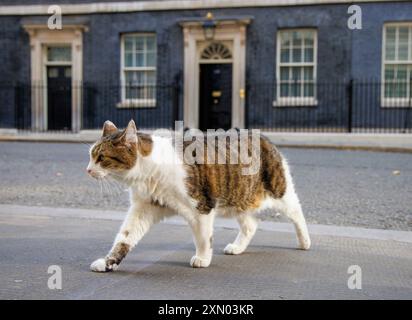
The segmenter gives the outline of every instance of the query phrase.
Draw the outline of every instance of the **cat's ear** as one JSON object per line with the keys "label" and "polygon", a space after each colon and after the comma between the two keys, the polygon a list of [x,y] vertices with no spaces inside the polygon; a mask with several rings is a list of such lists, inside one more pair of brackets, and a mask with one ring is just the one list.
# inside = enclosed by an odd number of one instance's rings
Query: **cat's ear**
{"label": "cat's ear", "polygon": [[104,137],[112,134],[118,131],[117,127],[110,121],[108,120],[104,123],[103,127],[103,131],[102,136]]}
{"label": "cat's ear", "polygon": [[126,128],[124,133],[123,138],[126,144],[137,143],[137,129],[134,121],[132,120],[130,120],[127,127]]}

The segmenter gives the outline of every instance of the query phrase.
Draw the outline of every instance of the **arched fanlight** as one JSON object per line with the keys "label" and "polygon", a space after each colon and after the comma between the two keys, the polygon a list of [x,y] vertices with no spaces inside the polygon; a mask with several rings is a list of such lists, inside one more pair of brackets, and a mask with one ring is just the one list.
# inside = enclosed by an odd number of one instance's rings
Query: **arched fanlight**
{"label": "arched fanlight", "polygon": [[232,55],[230,51],[223,43],[219,42],[213,42],[207,46],[203,51],[201,55],[201,59],[210,60],[232,59]]}

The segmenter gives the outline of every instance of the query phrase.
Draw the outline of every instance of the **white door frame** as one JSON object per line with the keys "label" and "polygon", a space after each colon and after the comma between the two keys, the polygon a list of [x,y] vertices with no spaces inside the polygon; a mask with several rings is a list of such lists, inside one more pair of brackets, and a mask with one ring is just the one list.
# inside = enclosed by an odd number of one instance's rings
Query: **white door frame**
{"label": "white door frame", "polygon": [[81,130],[82,112],[82,90],[80,90],[83,78],[82,64],[83,54],[82,37],[83,31],[87,31],[86,27],[82,25],[65,25],[63,30],[52,30],[48,29],[47,25],[25,25],[24,28],[28,33],[30,37],[31,57],[31,83],[32,87],[31,94],[31,112],[32,116],[31,129],[41,131],[47,130],[48,126],[47,121],[47,60],[45,56],[47,46],[56,45],[70,45],[72,52],[72,59],[71,63],[72,69],[72,131],[77,132]]}
{"label": "white door frame", "polygon": [[[246,41],[246,27],[250,22],[249,18],[242,20],[231,20],[219,21],[216,28],[213,41],[222,41],[231,43],[232,53],[232,127],[244,128],[245,122],[245,85]],[[204,47],[205,43],[204,33],[201,22],[196,21],[192,22],[182,22],[184,41],[184,126],[194,128],[199,128],[199,70],[201,47]],[[217,59],[216,63],[220,63]]]}

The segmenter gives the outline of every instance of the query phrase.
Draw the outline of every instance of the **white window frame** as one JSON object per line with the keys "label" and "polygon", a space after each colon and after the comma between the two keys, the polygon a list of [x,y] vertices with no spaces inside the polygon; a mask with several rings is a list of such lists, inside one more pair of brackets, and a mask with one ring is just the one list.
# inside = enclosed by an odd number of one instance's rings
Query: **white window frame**
{"label": "white window frame", "polygon": [[[389,98],[385,97],[385,69],[386,65],[393,65],[397,66],[402,65],[410,65],[409,72],[412,73],[412,22],[393,22],[389,23],[385,23],[383,26],[382,39],[382,52],[381,75],[381,108],[395,107],[399,107],[404,108],[410,106],[412,97],[411,86],[410,82],[407,86],[407,94],[405,98]],[[407,26],[409,29],[408,52],[408,60],[392,60],[386,61],[386,31],[388,27],[396,27],[395,50],[395,55],[397,58],[398,52],[398,35],[399,31],[398,27]],[[406,78],[411,82],[411,74]]]}
{"label": "white window frame", "polygon": [[[316,97],[317,95],[317,90],[316,86],[317,82],[317,62],[318,40],[318,33],[316,28],[295,28],[291,29],[281,29],[277,31],[276,47],[276,100],[272,102],[274,107],[288,107],[311,106],[317,106],[318,102]],[[307,66],[309,67],[313,67],[313,73],[314,95],[313,97],[280,97],[280,86],[281,82],[280,77],[280,68],[285,67],[292,67],[296,66],[303,67]],[[295,62],[281,63],[281,32],[292,32],[294,31],[303,32],[312,31],[314,35],[313,44],[313,62]],[[303,45],[302,51],[304,47]]]}
{"label": "white window frame", "polygon": [[156,78],[157,76],[157,60],[155,67],[125,67],[125,37],[128,36],[138,35],[141,36],[146,36],[150,35],[155,37],[156,45],[156,61],[157,59],[157,38],[155,33],[134,32],[136,33],[125,33],[121,35],[121,68],[120,72],[121,94],[121,102],[117,104],[117,108],[134,108],[139,107],[143,108],[150,107],[156,107],[156,98],[152,99],[126,99],[126,88],[125,73],[128,71],[156,71]]}

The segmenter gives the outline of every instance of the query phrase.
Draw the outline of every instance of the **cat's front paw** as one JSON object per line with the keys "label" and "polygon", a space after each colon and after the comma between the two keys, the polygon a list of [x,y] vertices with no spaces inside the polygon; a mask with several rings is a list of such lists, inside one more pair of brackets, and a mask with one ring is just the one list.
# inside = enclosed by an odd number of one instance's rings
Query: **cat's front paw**
{"label": "cat's front paw", "polygon": [[208,258],[200,258],[200,257],[195,255],[191,258],[190,265],[194,268],[205,268],[209,266],[211,262],[211,258],[207,259]]}
{"label": "cat's front paw", "polygon": [[116,270],[118,265],[117,264],[113,264],[109,265],[106,260],[105,258],[100,258],[95,261],[90,265],[90,269],[95,272],[107,272]]}
{"label": "cat's front paw", "polygon": [[299,249],[304,250],[309,250],[311,246],[311,242],[310,238],[303,238],[298,240],[299,244],[297,245],[299,245]]}
{"label": "cat's front paw", "polygon": [[229,243],[224,249],[224,253],[227,255],[237,255],[243,253],[245,249],[235,244],[231,243]]}
{"label": "cat's front paw", "polygon": [[95,272],[106,272],[106,262],[104,258],[100,258],[95,261],[90,265],[90,269]]}

